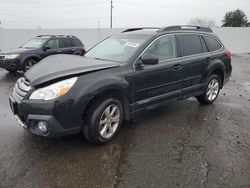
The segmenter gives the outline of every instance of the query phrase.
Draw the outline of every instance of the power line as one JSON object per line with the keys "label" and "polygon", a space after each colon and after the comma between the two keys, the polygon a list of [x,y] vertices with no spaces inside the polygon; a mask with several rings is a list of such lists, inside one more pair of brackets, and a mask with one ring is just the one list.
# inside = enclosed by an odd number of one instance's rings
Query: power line
{"label": "power line", "polygon": [[[193,6],[170,6],[172,5],[165,6],[154,4],[147,4],[137,3],[125,1],[118,0],[120,1],[117,1],[117,3],[125,4],[133,6],[148,7],[153,8],[151,7],[156,8],[173,9],[200,9],[198,10],[203,9],[209,10],[208,9],[212,10],[217,9],[223,9],[224,11],[225,7],[224,5],[224,7],[220,7],[216,6],[216,7],[198,6],[200,7],[196,6],[195,7]],[[236,8],[234,7],[232,6],[232,8]]]}
{"label": "power line", "polygon": [[[1,13],[5,12],[9,14],[21,14],[19,13],[27,14],[27,12],[44,13],[62,14],[67,14],[84,13],[91,13],[89,12],[93,13],[94,11],[103,12],[108,12],[102,8],[102,9],[89,10],[88,8],[88,10],[84,10],[79,7],[78,10],[51,10],[53,9],[49,10],[33,10],[35,9],[31,10],[17,10],[9,9],[10,10],[3,9],[2,11],[0,6]],[[80,12],[81,11],[83,12]]]}
{"label": "power line", "polygon": [[[67,22],[70,22],[74,21],[89,20],[96,20],[103,19],[107,19],[110,17],[106,16],[101,16],[103,17],[98,17],[82,18],[76,18],[68,19],[64,19],[62,20]],[[53,21],[50,20],[46,19],[42,20],[44,19],[40,20],[42,19],[34,19],[32,20],[7,20],[4,22],[13,23],[18,23],[22,22],[22,23],[26,22],[26,23],[34,21],[33,22],[37,21],[40,22],[46,22],[51,23]],[[57,20],[52,20],[55,21],[63,21],[61,20],[55,19]]]}
{"label": "power line", "polygon": [[[41,4],[37,3],[39,4],[31,4],[27,5],[23,4],[7,4],[7,5],[3,3],[3,4],[0,3],[1,4],[1,8],[12,8],[16,6],[16,8],[37,8],[35,7],[40,8],[48,8],[48,7],[50,8],[52,4],[44,4],[46,3]],[[94,5],[106,4],[106,2],[101,0],[99,1],[95,1],[80,3],[73,3],[65,5],[61,4],[54,4],[52,5],[56,7],[57,8],[63,8],[74,7]]]}

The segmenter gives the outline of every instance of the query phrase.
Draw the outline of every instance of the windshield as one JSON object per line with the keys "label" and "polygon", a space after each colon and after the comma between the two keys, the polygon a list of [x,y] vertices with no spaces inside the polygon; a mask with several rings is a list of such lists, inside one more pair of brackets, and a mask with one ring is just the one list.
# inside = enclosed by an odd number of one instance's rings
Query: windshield
{"label": "windshield", "polygon": [[22,47],[25,48],[40,48],[47,39],[43,38],[36,38],[32,39],[25,43]]}
{"label": "windshield", "polygon": [[129,36],[120,35],[118,36],[113,36],[103,41],[88,51],[85,55],[87,57],[106,60],[122,62],[125,62],[135,53],[139,46],[143,44],[148,38],[148,36],[137,36],[133,35]]}

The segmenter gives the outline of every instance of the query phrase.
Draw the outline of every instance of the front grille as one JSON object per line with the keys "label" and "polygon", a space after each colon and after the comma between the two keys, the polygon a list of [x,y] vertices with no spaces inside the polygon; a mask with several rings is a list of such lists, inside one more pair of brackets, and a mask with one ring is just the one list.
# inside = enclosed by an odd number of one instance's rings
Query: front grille
{"label": "front grille", "polygon": [[4,55],[0,55],[0,60],[2,60],[6,57]]}
{"label": "front grille", "polygon": [[18,79],[13,90],[12,95],[16,101],[17,103],[21,103],[21,102],[25,96],[26,96],[28,92],[31,88],[28,81],[24,79],[26,78],[22,77]]}

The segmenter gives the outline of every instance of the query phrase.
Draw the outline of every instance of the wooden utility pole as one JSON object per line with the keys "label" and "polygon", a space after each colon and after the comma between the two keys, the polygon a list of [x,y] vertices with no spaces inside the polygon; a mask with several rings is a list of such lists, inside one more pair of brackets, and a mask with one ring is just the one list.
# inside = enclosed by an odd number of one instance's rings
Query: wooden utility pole
{"label": "wooden utility pole", "polygon": [[113,0],[111,0],[110,13],[110,28],[112,28],[112,14],[113,4]]}

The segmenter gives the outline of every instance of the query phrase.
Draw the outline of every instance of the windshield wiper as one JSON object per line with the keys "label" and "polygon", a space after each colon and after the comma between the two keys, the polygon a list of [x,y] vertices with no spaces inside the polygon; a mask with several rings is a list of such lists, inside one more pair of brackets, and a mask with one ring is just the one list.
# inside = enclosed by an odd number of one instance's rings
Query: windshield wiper
{"label": "windshield wiper", "polygon": [[107,61],[107,60],[100,58],[92,58],[98,60],[102,60]]}

